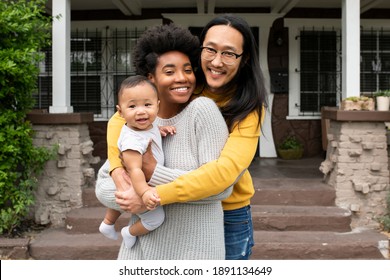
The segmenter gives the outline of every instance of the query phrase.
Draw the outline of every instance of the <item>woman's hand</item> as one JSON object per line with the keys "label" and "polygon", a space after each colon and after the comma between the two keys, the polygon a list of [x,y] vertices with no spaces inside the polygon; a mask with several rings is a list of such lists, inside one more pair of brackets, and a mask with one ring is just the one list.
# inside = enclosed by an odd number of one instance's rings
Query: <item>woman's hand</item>
{"label": "woman's hand", "polygon": [[117,204],[121,207],[122,210],[135,214],[145,212],[146,208],[141,199],[136,193],[132,185],[130,178],[126,172],[124,168],[116,168],[111,172],[111,176],[113,179],[117,189],[117,192],[115,193],[116,199]]}
{"label": "woman's hand", "polygon": [[131,188],[125,191],[119,191],[115,192],[116,202],[120,207],[123,210],[130,213],[135,214],[141,213],[147,210],[142,200],[136,193],[133,187],[131,187]]}
{"label": "woman's hand", "polygon": [[153,174],[157,164],[157,162],[153,155],[153,153],[151,147],[152,142],[150,142],[146,151],[143,155],[142,160],[142,170],[144,173],[146,181],[148,182],[151,178]]}

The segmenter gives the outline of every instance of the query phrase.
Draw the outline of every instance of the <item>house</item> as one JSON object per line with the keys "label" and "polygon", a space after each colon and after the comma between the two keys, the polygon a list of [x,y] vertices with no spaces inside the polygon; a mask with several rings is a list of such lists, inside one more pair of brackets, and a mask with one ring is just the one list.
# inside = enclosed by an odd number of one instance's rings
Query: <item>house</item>
{"label": "house", "polygon": [[270,105],[259,143],[259,156],[264,157],[277,157],[275,146],[288,133],[292,133],[305,143],[305,157],[323,153],[321,141],[321,107],[326,106],[338,106],[342,98],[362,95],[372,95],[376,90],[390,89],[390,1],[372,0],[330,0],[326,1],[310,0],[223,0],[172,0],[168,1],[148,0],[53,0],[47,2],[47,11],[53,16],[58,16],[53,23],[53,46],[46,51],[46,59],[41,65],[36,108],[47,109],[52,113],[93,112],[95,121],[89,125],[92,140],[99,149],[95,149],[95,154],[105,159],[105,123],[115,111],[117,87],[125,77],[134,74],[131,53],[139,35],[149,26],[171,22],[187,27],[195,33],[199,32],[206,22],[221,13],[234,13],[246,19],[251,26],[259,46],[260,61],[270,95]]}

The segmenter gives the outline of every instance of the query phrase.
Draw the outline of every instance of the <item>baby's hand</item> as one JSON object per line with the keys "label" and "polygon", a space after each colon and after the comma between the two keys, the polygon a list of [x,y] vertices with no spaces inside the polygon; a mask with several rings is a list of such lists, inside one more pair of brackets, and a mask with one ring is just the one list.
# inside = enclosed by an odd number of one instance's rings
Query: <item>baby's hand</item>
{"label": "baby's hand", "polygon": [[159,129],[162,137],[164,137],[168,135],[172,135],[176,133],[176,128],[173,126],[160,126]]}
{"label": "baby's hand", "polygon": [[142,195],[142,199],[145,205],[148,210],[153,210],[158,206],[160,205],[160,199],[156,190],[156,189],[151,187]]}

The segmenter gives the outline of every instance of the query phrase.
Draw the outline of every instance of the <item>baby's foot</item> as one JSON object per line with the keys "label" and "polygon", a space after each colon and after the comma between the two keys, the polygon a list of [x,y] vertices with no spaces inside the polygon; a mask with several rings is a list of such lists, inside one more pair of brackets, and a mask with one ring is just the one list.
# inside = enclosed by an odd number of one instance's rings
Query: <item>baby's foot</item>
{"label": "baby's foot", "polygon": [[100,225],[99,227],[99,231],[105,236],[110,239],[117,240],[118,238],[118,234],[115,229],[115,226],[113,225],[109,225],[105,223],[104,224],[104,220]]}
{"label": "baby's foot", "polygon": [[122,227],[121,233],[127,249],[131,249],[134,245],[136,241],[136,236],[132,236],[129,231],[130,226],[128,226],[123,228]]}

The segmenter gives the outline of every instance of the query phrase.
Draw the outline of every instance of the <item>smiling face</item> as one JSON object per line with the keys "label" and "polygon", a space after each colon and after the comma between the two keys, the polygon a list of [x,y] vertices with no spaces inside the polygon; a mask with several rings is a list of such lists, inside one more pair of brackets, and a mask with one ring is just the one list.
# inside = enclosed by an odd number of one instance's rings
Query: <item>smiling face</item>
{"label": "smiling face", "polygon": [[117,109],[119,113],[126,121],[126,125],[131,128],[137,130],[145,130],[151,128],[154,121],[156,119],[159,107],[159,103],[157,93],[153,86],[145,82],[133,87],[123,88],[121,93],[119,97],[119,104],[117,105]]}
{"label": "smiling face", "polygon": [[194,90],[196,81],[190,60],[187,55],[177,51],[170,51],[159,56],[156,68],[155,73],[149,74],[149,78],[155,85],[159,94],[160,106],[159,116],[163,118],[168,118],[175,115],[185,106]]}
{"label": "smiling face", "polygon": [[[239,54],[243,54],[243,36],[238,30],[226,25],[215,25],[208,30],[201,46],[212,48],[220,52],[227,51]],[[213,92],[217,92],[222,91],[224,86],[228,84],[236,75],[239,69],[242,57],[237,58],[234,64],[230,65],[227,65],[222,62],[220,53],[218,53],[214,60],[208,61],[204,59],[201,59],[201,66],[206,79],[208,88]]]}

